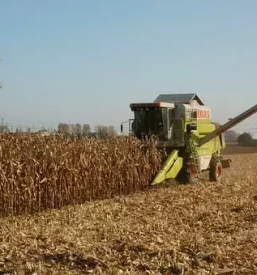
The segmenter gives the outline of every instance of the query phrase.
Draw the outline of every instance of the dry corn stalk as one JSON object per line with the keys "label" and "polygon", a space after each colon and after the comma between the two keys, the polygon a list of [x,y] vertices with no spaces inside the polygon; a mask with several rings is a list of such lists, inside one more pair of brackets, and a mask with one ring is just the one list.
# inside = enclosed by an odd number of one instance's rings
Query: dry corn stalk
{"label": "dry corn stalk", "polygon": [[147,189],[150,183],[160,166],[161,157],[154,145],[153,140],[142,142],[134,138],[118,137],[106,140],[91,139],[70,141],[58,136],[41,137],[36,135],[15,135],[10,134],[1,136],[0,143],[0,211],[2,215],[29,213],[46,209],[58,208],[70,204],[78,204],[89,200],[109,198],[118,195],[125,195],[134,191]]}

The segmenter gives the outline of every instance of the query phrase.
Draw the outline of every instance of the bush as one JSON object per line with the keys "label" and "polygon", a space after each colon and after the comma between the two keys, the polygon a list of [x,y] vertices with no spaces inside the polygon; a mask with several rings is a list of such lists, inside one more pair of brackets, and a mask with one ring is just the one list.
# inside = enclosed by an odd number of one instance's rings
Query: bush
{"label": "bush", "polygon": [[242,134],[238,137],[238,143],[240,146],[251,147],[257,146],[257,140],[252,138],[251,134],[246,132]]}

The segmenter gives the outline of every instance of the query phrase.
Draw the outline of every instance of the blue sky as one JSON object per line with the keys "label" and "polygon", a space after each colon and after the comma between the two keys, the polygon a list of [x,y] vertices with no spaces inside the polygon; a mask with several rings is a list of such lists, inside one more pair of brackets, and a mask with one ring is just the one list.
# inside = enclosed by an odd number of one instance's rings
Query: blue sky
{"label": "blue sky", "polygon": [[[130,102],[152,101],[161,93],[197,93],[212,110],[213,120],[222,123],[255,104],[257,100],[257,0],[219,0],[215,1],[197,0],[160,0],[107,0],[51,0],[38,1],[34,0],[2,0],[0,4],[1,16],[0,56],[2,60],[0,67],[0,77],[3,87],[0,91],[0,117],[12,124],[54,126],[59,122],[101,124],[119,127],[119,123],[134,116],[129,107]],[[257,128],[257,118],[255,114],[251,119],[239,125],[236,129]]]}

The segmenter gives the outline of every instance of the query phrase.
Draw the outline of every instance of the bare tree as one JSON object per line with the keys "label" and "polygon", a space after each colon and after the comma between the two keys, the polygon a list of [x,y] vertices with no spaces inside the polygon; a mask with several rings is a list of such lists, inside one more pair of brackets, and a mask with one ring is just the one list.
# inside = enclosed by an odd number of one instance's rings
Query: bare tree
{"label": "bare tree", "polygon": [[75,126],[75,133],[77,138],[81,138],[82,134],[82,129],[81,124],[77,123]]}
{"label": "bare tree", "polygon": [[0,125],[0,133],[9,133],[10,132],[8,126],[6,125]]}
{"label": "bare tree", "polygon": [[98,125],[96,128],[96,133],[99,139],[100,138],[106,138],[114,136],[116,133],[115,128],[112,126],[108,126]]}
{"label": "bare tree", "polygon": [[62,134],[66,136],[69,134],[69,125],[65,123],[59,123],[58,128],[58,133]]}
{"label": "bare tree", "polygon": [[23,131],[22,126],[19,125],[16,129],[16,133],[23,133]]}
{"label": "bare tree", "polygon": [[73,137],[75,137],[76,132],[75,125],[76,124],[70,124],[69,127],[69,134]]}
{"label": "bare tree", "polygon": [[84,124],[82,128],[82,133],[83,137],[89,137],[91,132],[91,128],[89,124]]}
{"label": "bare tree", "polygon": [[114,126],[108,126],[108,135],[111,136],[115,136],[117,134],[115,129]]}
{"label": "bare tree", "polygon": [[239,135],[236,131],[232,130],[230,130],[225,133],[225,137],[227,142],[237,142],[237,140],[239,136]]}

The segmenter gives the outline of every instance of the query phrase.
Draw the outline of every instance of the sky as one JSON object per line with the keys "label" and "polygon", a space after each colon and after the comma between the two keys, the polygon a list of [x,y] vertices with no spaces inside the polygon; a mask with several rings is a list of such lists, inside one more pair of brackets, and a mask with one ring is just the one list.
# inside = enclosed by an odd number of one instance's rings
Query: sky
{"label": "sky", "polygon": [[[12,125],[28,125],[54,127],[60,122],[75,123],[88,123],[92,125],[113,125],[118,129],[121,122],[134,117],[129,106],[131,102],[151,102],[161,93],[197,93],[204,102],[212,109],[212,120],[222,123],[244,111],[257,103],[257,0],[218,0],[214,1],[198,0],[123,0],[43,0],[0,0],[0,57],[2,61],[0,65],[0,77],[3,87],[0,91],[0,118]],[[257,128],[257,114],[233,129],[239,130]]]}

